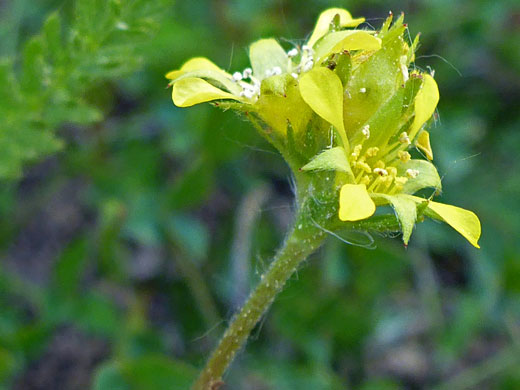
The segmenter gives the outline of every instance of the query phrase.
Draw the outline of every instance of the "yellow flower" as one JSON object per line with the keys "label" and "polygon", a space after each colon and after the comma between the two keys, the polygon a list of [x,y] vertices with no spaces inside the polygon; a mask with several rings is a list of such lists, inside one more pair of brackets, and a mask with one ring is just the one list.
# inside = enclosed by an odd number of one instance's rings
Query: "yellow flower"
{"label": "yellow flower", "polygon": [[[172,95],[174,104],[181,107],[218,100],[221,107],[245,111],[263,135],[277,147],[295,171],[302,172],[311,180],[321,181],[320,171],[336,171],[335,183],[331,186],[339,203],[338,216],[340,221],[358,221],[370,218],[378,206],[391,205],[400,223],[404,241],[407,245],[418,216],[423,215],[446,222],[477,248],[481,230],[477,216],[470,211],[415,196],[416,191],[429,187],[440,193],[441,181],[434,165],[429,160],[433,160],[429,134],[424,128],[434,113],[439,99],[438,85],[430,74],[418,71],[412,65],[418,38],[410,45],[404,39],[405,27],[402,16],[392,24],[392,14],[377,32],[356,28],[364,19],[354,19],[346,10],[334,8],[322,12],[307,44],[285,51],[275,39],[263,39],[252,44],[249,50],[251,67],[241,72],[227,73],[205,58],[192,58],[180,68],[167,74],[173,86]],[[423,154],[428,160],[412,158],[413,148]]]}

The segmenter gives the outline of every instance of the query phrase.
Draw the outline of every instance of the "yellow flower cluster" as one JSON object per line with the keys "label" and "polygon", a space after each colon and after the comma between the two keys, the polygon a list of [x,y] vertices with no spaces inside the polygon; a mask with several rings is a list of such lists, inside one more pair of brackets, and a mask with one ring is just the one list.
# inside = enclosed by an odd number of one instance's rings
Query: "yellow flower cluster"
{"label": "yellow flower cluster", "polygon": [[[433,154],[428,133],[424,128],[434,114],[439,98],[438,87],[432,75],[415,69],[413,62],[418,39],[409,45],[404,38],[406,27],[402,16],[394,22],[391,14],[379,31],[357,28],[365,19],[353,17],[345,9],[333,8],[322,12],[309,39],[305,44],[285,51],[275,39],[263,39],[252,44],[249,50],[251,68],[230,74],[205,58],[192,58],[180,68],[165,75],[173,87],[172,96],[175,106],[186,107],[205,102],[219,100],[219,105],[253,113],[280,137],[287,138],[289,125],[295,137],[303,137],[310,127],[317,133],[330,132],[332,141],[311,156],[298,169],[310,175],[322,171],[336,171],[339,206],[338,218],[342,221],[357,221],[369,218],[374,214],[377,206],[392,205],[400,223],[404,242],[408,242],[419,213],[446,222],[477,248],[481,230],[479,218],[470,211],[415,196],[416,191],[431,187],[438,193],[441,188],[441,180],[433,163]],[[412,158],[413,149],[420,151],[426,159]]]}

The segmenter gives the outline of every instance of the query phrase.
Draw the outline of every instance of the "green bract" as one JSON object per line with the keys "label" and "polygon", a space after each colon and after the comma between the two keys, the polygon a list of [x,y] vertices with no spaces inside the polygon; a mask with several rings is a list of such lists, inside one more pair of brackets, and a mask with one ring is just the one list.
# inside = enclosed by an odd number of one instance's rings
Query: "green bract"
{"label": "green bract", "polygon": [[[205,58],[192,58],[180,68],[167,74],[173,87],[172,96],[175,106],[184,107],[210,101],[225,109],[230,108],[245,114],[260,132],[280,151],[291,167],[297,180],[299,201],[310,198],[316,202],[307,203],[316,222],[330,230],[350,226],[355,222],[367,220],[368,229],[377,206],[392,205],[406,245],[417,219],[423,215],[446,222],[477,248],[481,230],[478,217],[470,211],[412,195],[425,187],[440,193],[441,181],[434,164],[428,133],[424,128],[434,113],[439,99],[438,87],[432,75],[416,70],[412,64],[419,38],[409,45],[404,38],[405,28],[402,16],[393,23],[391,14],[378,32],[356,28],[364,19],[354,19],[346,10],[333,8],[322,13],[310,38],[305,45],[285,51],[275,39],[263,39],[251,44],[249,52],[251,67],[241,72],[227,73]],[[409,150],[416,147],[427,159],[413,159]]]}

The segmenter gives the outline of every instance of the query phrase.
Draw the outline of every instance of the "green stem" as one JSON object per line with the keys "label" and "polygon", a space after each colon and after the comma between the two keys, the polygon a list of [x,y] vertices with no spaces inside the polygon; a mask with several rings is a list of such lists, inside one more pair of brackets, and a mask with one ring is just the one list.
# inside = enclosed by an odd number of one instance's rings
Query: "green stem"
{"label": "green stem", "polygon": [[193,386],[192,390],[210,390],[218,387],[225,372],[237,353],[246,342],[250,333],[269,307],[277,295],[283,288],[286,282],[297,269],[300,264],[304,260],[322,244],[325,234],[311,222],[309,217],[304,213],[298,213],[293,229],[278,252],[267,271],[263,274],[259,283],[242,308],[234,317],[199,377]]}

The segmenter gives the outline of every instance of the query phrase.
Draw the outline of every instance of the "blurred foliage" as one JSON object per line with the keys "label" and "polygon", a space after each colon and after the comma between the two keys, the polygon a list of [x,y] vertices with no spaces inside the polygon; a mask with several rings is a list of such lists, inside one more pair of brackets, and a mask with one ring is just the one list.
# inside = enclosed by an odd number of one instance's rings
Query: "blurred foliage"
{"label": "blurred foliage", "polygon": [[[95,1],[80,0],[76,2],[73,17],[69,26],[63,31],[61,18],[58,11],[47,17],[39,34],[29,39],[23,46],[22,56],[5,55],[0,64],[0,81],[3,86],[0,97],[3,103],[0,107],[1,128],[0,143],[2,154],[0,161],[0,178],[17,178],[20,174],[24,162],[38,159],[59,149],[62,144],[54,135],[55,129],[65,123],[88,124],[99,122],[103,117],[103,110],[99,103],[89,102],[89,94],[97,93],[95,87],[104,82],[123,77],[139,68],[144,59],[139,55],[140,43],[151,37],[160,24],[165,2],[101,0]],[[7,47],[13,37],[6,33],[1,39]],[[7,12],[14,13],[20,5],[13,2]],[[29,2],[23,0],[24,5],[29,8]],[[10,52],[9,48],[3,48],[2,52]]]}
{"label": "blurred foliage", "polygon": [[[293,278],[227,376],[228,389],[515,389],[519,387],[520,349],[520,180],[516,171],[520,168],[520,8],[516,0],[484,1],[342,1],[316,0],[303,5],[298,0],[205,0],[194,2],[152,0],[41,1],[11,0],[0,3],[0,211],[0,247],[0,389],[186,389],[241,299],[238,284],[254,285],[279,243],[290,220],[292,196],[289,172],[281,158],[243,121],[208,106],[182,110],[172,106],[163,74],[193,56],[207,56],[226,69],[239,70],[247,66],[246,44],[261,37],[277,36],[287,49],[305,37],[321,9],[340,5],[378,27],[389,10],[405,12],[411,35],[422,32],[416,66],[435,69],[441,96],[432,142],[443,180],[446,202],[477,211],[483,223],[482,251],[474,250],[446,226],[429,222],[419,224],[407,251],[398,240],[376,236],[377,250],[346,244],[332,238]],[[244,242],[235,243],[239,205],[260,186],[270,187],[270,199],[250,212],[260,215]],[[237,245],[251,245],[248,258],[233,256]],[[366,242],[363,236],[349,238],[354,244]],[[435,148],[441,138],[446,148]]]}

